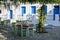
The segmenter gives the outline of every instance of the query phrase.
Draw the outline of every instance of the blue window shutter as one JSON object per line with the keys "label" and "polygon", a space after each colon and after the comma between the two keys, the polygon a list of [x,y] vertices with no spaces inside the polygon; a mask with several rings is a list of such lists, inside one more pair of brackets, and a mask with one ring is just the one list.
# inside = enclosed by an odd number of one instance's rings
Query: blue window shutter
{"label": "blue window shutter", "polygon": [[47,14],[47,6],[44,6],[44,13]]}
{"label": "blue window shutter", "polygon": [[26,7],[24,6],[22,6],[22,17],[24,13],[25,15],[26,11]]}
{"label": "blue window shutter", "polygon": [[10,10],[10,19],[14,18],[13,17],[13,12],[14,11]]}
{"label": "blue window shutter", "polygon": [[33,14],[36,14],[36,6],[31,6],[31,9],[33,10],[31,10]]}

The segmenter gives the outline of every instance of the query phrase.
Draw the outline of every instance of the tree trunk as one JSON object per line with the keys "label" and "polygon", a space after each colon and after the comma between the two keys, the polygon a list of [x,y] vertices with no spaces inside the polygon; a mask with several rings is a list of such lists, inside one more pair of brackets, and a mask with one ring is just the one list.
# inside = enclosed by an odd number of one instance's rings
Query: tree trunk
{"label": "tree trunk", "polygon": [[43,17],[44,18],[42,13],[42,24],[41,29],[42,27],[42,33],[44,30],[44,21]]}
{"label": "tree trunk", "polygon": [[42,32],[44,32],[44,3],[41,9],[42,19],[42,25],[41,26]]}
{"label": "tree trunk", "polygon": [[39,8],[39,12],[41,12],[39,18],[38,30],[39,34],[41,31],[41,33],[45,33],[44,24],[45,17],[44,10],[44,3],[41,8],[40,10]]}

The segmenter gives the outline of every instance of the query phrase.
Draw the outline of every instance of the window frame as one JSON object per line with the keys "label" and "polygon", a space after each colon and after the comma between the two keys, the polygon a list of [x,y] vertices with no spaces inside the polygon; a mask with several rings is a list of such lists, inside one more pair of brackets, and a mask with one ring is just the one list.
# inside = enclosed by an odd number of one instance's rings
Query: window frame
{"label": "window frame", "polygon": [[31,12],[32,14],[36,14],[36,6],[31,6]]}
{"label": "window frame", "polygon": [[26,6],[23,6],[21,7],[22,11],[22,17],[26,12]]}
{"label": "window frame", "polygon": [[10,19],[13,19],[13,10],[10,10]]}

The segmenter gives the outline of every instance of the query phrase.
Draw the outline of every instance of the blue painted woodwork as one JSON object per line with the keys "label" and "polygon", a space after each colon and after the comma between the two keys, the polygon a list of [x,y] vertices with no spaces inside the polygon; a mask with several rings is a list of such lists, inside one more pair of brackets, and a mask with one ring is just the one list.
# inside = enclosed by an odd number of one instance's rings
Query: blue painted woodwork
{"label": "blue painted woodwork", "polygon": [[20,7],[22,8],[22,17],[23,15],[24,14],[26,13],[26,7],[24,6]]}
{"label": "blue painted woodwork", "polygon": [[44,13],[47,14],[47,6],[44,6]]}
{"label": "blue painted woodwork", "polygon": [[31,10],[32,14],[36,14],[36,6],[31,6]]}
{"label": "blue painted woodwork", "polygon": [[13,17],[13,12],[14,11],[10,10],[10,19],[14,18]]}
{"label": "blue painted woodwork", "polygon": [[55,14],[59,14],[59,6],[54,6],[54,9],[53,20],[55,20]]}

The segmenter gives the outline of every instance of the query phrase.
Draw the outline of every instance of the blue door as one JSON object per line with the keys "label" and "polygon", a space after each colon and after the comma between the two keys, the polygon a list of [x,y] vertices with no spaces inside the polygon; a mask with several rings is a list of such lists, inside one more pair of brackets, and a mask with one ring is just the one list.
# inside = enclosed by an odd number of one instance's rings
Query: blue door
{"label": "blue door", "polygon": [[10,10],[10,19],[14,18],[13,17],[13,12],[14,11]]}
{"label": "blue door", "polygon": [[54,9],[53,20],[55,20],[55,14],[59,14],[59,6],[54,6]]}

